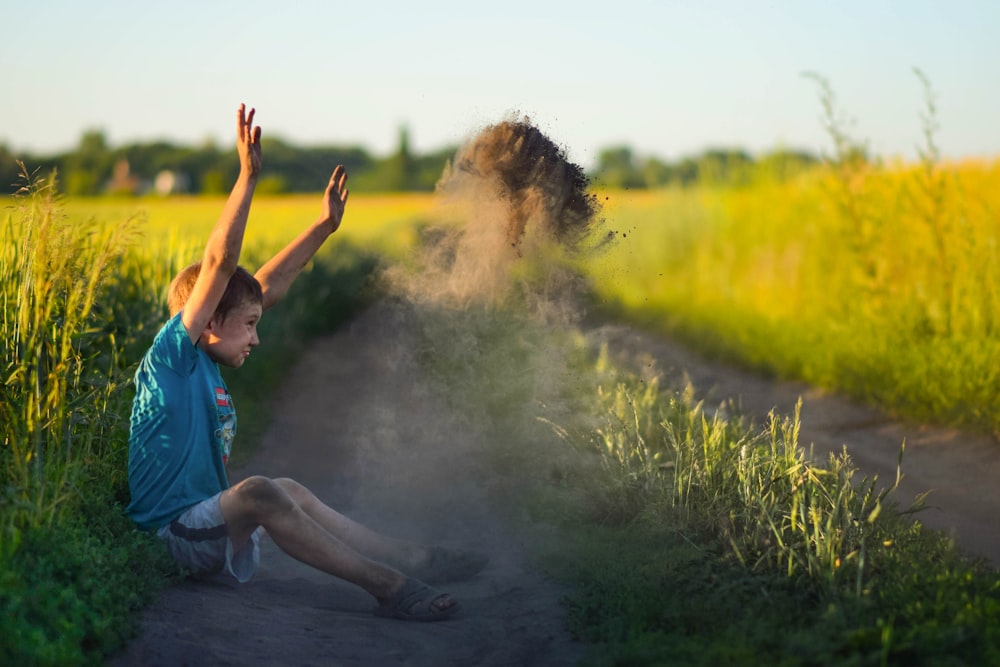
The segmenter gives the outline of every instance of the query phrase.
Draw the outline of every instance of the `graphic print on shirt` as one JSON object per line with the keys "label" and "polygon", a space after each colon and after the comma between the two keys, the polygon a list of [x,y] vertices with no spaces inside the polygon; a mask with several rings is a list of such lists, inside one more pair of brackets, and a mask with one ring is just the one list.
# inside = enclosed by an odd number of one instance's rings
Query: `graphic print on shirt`
{"label": "graphic print on shirt", "polygon": [[218,416],[219,427],[215,432],[215,437],[224,465],[228,462],[229,457],[236,432],[236,415],[232,398],[225,387],[216,386],[214,390],[216,408]]}

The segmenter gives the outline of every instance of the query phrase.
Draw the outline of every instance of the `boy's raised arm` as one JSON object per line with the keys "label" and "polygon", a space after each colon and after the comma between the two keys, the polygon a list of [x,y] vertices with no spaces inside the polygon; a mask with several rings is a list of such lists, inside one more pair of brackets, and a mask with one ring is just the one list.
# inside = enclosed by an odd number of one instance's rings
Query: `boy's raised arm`
{"label": "boy's raised arm", "polygon": [[230,279],[238,267],[249,210],[261,165],[260,127],[253,127],[254,109],[247,111],[242,103],[237,111],[237,149],[240,160],[240,173],[221,214],[209,237],[202,259],[201,268],[196,282],[182,312],[182,321],[193,344],[197,342],[212,318]]}
{"label": "boy's raised arm", "polygon": [[345,186],[347,178],[346,170],[341,164],[334,169],[324,194],[321,215],[314,223],[258,270],[255,276],[261,285],[263,293],[263,310],[267,310],[283,298],[293,281],[330,235],[338,229],[341,223],[349,193]]}

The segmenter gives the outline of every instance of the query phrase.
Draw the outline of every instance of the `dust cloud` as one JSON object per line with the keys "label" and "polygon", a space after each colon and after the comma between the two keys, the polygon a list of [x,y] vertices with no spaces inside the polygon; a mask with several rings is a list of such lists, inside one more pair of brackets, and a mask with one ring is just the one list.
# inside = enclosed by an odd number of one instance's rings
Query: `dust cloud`
{"label": "dust cloud", "polygon": [[433,219],[422,231],[419,251],[409,262],[386,271],[383,281],[388,297],[354,323],[354,331],[366,349],[378,348],[370,379],[372,393],[365,403],[372,412],[364,431],[346,434],[358,448],[360,476],[367,480],[355,498],[359,507],[386,508],[408,531],[423,523],[423,537],[464,534],[466,540],[484,543],[481,514],[491,498],[506,503],[514,489],[536,474],[549,475],[563,457],[551,425],[578,413],[572,405],[581,388],[570,360],[565,338],[580,314],[577,297],[583,285],[571,262],[582,254],[600,252],[615,236],[605,230],[600,208],[582,169],[568,160],[563,150],[526,118],[509,118],[484,128],[459,148],[438,182]]}
{"label": "dust cloud", "polygon": [[608,234],[594,242],[603,223],[596,197],[588,191],[588,180],[581,168],[567,159],[564,151],[526,118],[510,118],[482,129],[459,149],[437,183],[434,223],[425,230],[418,270],[407,277],[398,272],[390,275],[390,283],[410,300],[453,308],[505,306],[513,295],[527,298],[535,307],[552,307],[556,294],[573,283],[565,267],[569,258],[582,252],[592,252],[609,238]]}

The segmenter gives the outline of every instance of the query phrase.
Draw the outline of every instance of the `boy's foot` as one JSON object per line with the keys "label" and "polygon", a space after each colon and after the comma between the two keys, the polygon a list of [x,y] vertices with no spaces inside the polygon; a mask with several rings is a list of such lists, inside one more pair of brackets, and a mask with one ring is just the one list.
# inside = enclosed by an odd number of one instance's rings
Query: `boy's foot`
{"label": "boy's foot", "polygon": [[484,569],[489,562],[489,557],[484,554],[457,549],[451,549],[437,546],[427,547],[427,557],[423,562],[408,569],[407,574],[427,583],[442,583],[466,580],[474,576]]}
{"label": "boy's foot", "polygon": [[444,620],[459,610],[459,603],[446,593],[441,592],[427,585],[418,579],[408,578],[402,587],[391,597],[374,609],[375,616],[422,622]]}

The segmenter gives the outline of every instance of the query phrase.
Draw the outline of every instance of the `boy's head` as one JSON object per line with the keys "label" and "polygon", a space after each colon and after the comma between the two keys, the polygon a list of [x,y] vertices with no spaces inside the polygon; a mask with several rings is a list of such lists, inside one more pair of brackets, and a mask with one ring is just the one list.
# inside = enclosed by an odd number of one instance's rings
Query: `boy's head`
{"label": "boy's head", "polygon": [[[240,265],[230,279],[226,289],[215,311],[215,317],[224,321],[227,315],[233,310],[246,303],[263,304],[262,289],[257,279]],[[197,262],[186,267],[173,279],[168,292],[168,306],[171,317],[175,315],[182,310],[190,295],[200,272],[201,262]]]}

